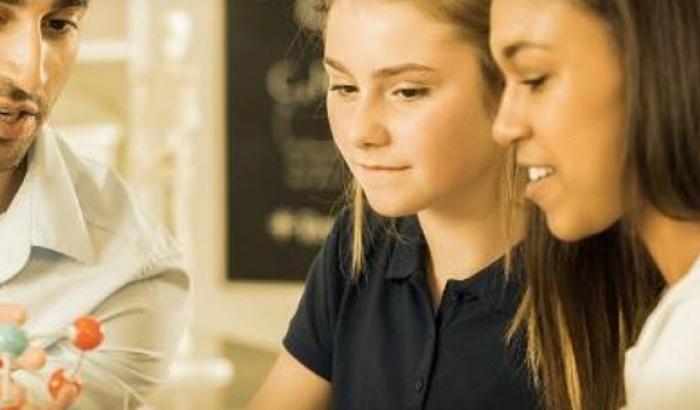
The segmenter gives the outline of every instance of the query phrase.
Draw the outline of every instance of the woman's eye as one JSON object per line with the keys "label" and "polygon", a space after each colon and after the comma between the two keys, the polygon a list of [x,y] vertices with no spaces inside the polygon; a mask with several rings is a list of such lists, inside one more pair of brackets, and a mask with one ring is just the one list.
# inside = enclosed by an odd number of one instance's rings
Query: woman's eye
{"label": "woman's eye", "polygon": [[537,91],[541,89],[547,81],[548,77],[547,75],[534,76],[536,77],[527,78],[521,81],[521,84],[526,85],[532,92]]}

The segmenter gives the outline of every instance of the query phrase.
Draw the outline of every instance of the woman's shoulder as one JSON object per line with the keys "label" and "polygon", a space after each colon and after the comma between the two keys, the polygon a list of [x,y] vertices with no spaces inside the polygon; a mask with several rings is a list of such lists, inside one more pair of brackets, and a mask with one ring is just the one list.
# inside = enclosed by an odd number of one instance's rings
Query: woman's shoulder
{"label": "woman's shoulder", "polygon": [[691,270],[679,281],[668,288],[645,324],[645,328],[640,336],[640,342],[644,341],[644,337],[648,335],[649,339],[668,338],[668,334],[678,334],[679,338],[686,339],[691,335],[700,340],[700,326],[697,326],[697,319],[700,315],[700,258]]}
{"label": "woman's shoulder", "polygon": [[700,355],[696,352],[700,344],[700,327],[697,322],[700,315],[700,288],[696,279],[688,277],[686,282],[676,284],[668,290],[646,322],[636,344],[628,353],[626,359],[626,380],[628,395],[628,405],[630,409],[673,408],[683,409],[688,408],[700,408],[700,392],[697,388],[700,383]]}

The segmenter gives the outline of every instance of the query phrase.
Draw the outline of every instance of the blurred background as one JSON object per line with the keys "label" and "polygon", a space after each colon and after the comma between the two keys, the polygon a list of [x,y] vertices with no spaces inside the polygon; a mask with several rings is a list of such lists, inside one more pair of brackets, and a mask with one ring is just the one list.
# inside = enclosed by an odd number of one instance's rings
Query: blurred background
{"label": "blurred background", "polygon": [[151,404],[160,409],[241,409],[262,381],[281,346],[281,341],[302,291],[306,269],[330,227],[342,188],[342,169],[328,133],[322,101],[325,91],[318,38],[308,33],[319,28],[322,20],[313,0],[93,0],[83,30],[83,40],[77,64],[50,121],[84,155],[105,162],[120,172],[132,187],[142,205],[172,233],[184,251],[186,263],[194,281],[191,319],[168,385]]}

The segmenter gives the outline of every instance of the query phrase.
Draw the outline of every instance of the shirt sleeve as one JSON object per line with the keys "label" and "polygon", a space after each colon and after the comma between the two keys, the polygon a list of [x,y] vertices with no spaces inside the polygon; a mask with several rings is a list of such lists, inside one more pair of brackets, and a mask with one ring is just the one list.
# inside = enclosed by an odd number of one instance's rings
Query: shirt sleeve
{"label": "shirt sleeve", "polygon": [[287,333],[283,341],[284,348],[303,365],[324,379],[330,381],[333,367],[333,338],[335,325],[343,293],[347,275],[343,266],[344,254],[342,250],[347,231],[347,213],[343,213],[337,220],[325,243],[310,267],[304,291],[296,312],[292,319]]}
{"label": "shirt sleeve", "polygon": [[102,345],[81,358],[79,353],[68,340],[62,339],[47,349],[48,363],[39,375],[28,375],[19,381],[26,386],[36,400],[47,402],[46,385],[51,373],[60,366],[69,374],[79,361],[81,366],[77,376],[83,386],[81,395],[73,408],[81,410],[114,409],[135,409],[147,404],[147,396],[167,379],[169,367],[188,317],[186,308],[189,288],[188,276],[182,270],[172,268],[124,286],[99,305],[91,314],[101,320],[105,337]]}
{"label": "shirt sleeve", "polygon": [[683,410],[700,409],[700,325],[698,321],[700,314],[700,298],[696,297],[679,303],[674,309],[657,335],[657,339],[649,355],[637,370],[639,374],[634,375],[637,384],[626,408],[627,410],[668,409]]}

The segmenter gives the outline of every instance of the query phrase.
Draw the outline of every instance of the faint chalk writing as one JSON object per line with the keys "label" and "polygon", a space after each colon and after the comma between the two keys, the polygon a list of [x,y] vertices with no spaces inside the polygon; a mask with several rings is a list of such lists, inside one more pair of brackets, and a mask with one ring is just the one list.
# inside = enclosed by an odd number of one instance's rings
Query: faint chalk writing
{"label": "faint chalk writing", "polygon": [[289,190],[340,190],[342,183],[339,159],[333,141],[314,135],[308,135],[308,130],[295,128],[295,123],[312,120],[313,116],[323,112],[321,104],[326,92],[327,84],[326,75],[320,60],[313,61],[308,68],[308,75],[303,78],[291,80],[294,76],[294,67],[290,61],[283,60],[276,63],[270,68],[267,78],[267,89],[274,102],[272,117],[272,135],[283,156],[284,166],[284,183]]}
{"label": "faint chalk writing", "polygon": [[331,229],[333,221],[332,217],[309,208],[304,208],[295,210],[286,208],[275,209],[269,216],[268,221],[268,232],[275,241],[283,243],[295,242],[307,246],[316,246],[322,244]]}

